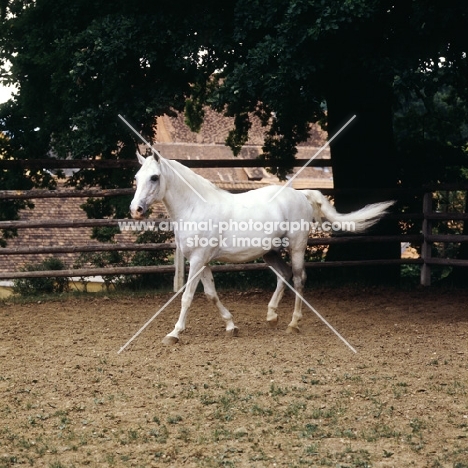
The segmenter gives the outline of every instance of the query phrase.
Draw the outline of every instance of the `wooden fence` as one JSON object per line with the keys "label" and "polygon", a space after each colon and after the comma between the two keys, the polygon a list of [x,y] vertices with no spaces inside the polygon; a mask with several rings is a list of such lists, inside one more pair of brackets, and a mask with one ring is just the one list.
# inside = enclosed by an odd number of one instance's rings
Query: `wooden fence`
{"label": "wooden fence", "polygon": [[[398,221],[417,220],[422,222],[421,233],[414,235],[393,235],[383,236],[361,235],[312,238],[308,240],[311,246],[341,244],[399,242],[415,245],[421,245],[421,257],[417,258],[347,261],[306,262],[306,268],[319,268],[361,266],[379,266],[412,264],[421,266],[421,284],[427,286],[431,283],[431,266],[468,266],[468,260],[461,260],[445,258],[433,258],[431,255],[433,243],[459,243],[468,242],[468,236],[459,234],[455,235],[433,235],[432,224],[436,221],[468,221],[468,213],[438,213],[432,211],[433,193],[437,191],[468,191],[468,185],[439,185],[415,190],[382,190],[382,195],[398,199],[402,196],[422,195],[423,205],[420,212],[389,215]],[[154,273],[175,273],[174,289],[178,290],[183,284],[186,267],[180,253],[176,252],[174,265],[95,268],[42,271],[28,271],[0,272],[0,279],[7,279],[49,277],[76,277]],[[176,249],[175,243],[153,244],[116,243],[75,246],[0,248],[0,255],[56,254],[65,253],[119,251],[151,251],[165,249]],[[44,190],[14,191],[0,191],[0,199],[70,198],[105,197],[133,194],[133,189],[50,191]],[[0,169],[23,168],[88,168],[95,167],[111,169],[124,166],[137,167],[133,161],[120,162],[116,161],[66,161],[62,160],[8,161],[2,160],[0,164]],[[118,226],[120,222],[129,220],[106,219],[5,221],[0,221],[0,229],[91,227]],[[266,165],[257,160],[184,160],[180,162],[194,168],[207,167],[260,167]],[[234,265],[213,265],[213,271],[242,271],[267,269],[266,264],[238,264]],[[330,160],[314,160],[310,166],[330,166]],[[322,189],[323,194],[332,195],[339,191],[330,189]],[[297,160],[295,166],[302,166],[309,160]]]}

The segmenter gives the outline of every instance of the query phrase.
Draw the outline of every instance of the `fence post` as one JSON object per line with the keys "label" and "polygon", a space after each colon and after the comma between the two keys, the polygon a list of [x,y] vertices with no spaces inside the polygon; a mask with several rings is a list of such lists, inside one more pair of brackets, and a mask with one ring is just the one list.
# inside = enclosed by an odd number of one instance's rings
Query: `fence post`
{"label": "fence post", "polygon": [[423,222],[422,226],[423,242],[421,249],[421,257],[423,260],[423,264],[421,270],[421,276],[420,281],[423,286],[431,286],[431,278],[430,265],[427,264],[427,261],[431,259],[431,254],[432,244],[427,240],[427,236],[430,236],[432,233],[432,223],[427,217],[432,211],[432,192],[428,192],[423,195]]}
{"label": "fence post", "polygon": [[182,251],[179,247],[176,247],[174,258],[174,262],[175,270],[173,288],[174,292],[179,291],[183,287],[185,279],[185,260]]}

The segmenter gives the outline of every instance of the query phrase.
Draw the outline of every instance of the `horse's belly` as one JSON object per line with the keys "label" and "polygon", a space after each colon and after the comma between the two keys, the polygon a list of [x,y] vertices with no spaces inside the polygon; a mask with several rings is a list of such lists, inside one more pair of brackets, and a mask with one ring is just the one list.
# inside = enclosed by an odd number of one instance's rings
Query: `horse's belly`
{"label": "horse's belly", "polygon": [[245,251],[234,252],[230,253],[226,252],[222,252],[218,257],[218,255],[212,260],[221,262],[232,263],[243,263],[251,261],[260,258],[267,253],[267,250],[258,249],[254,252],[251,250],[247,252]]}
{"label": "horse's belly", "polygon": [[244,237],[236,237],[229,239],[229,245],[220,247],[214,260],[226,262],[241,263],[254,260],[261,257],[271,250],[279,250],[288,247],[288,239],[261,237],[256,238]]}

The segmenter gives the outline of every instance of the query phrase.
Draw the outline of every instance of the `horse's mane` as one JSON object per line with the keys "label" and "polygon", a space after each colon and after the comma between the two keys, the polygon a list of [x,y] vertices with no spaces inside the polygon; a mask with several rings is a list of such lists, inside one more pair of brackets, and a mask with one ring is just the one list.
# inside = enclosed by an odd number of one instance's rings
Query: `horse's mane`
{"label": "horse's mane", "polygon": [[220,196],[231,195],[229,192],[220,188],[211,182],[200,175],[197,174],[189,168],[185,166],[177,161],[173,160],[165,159],[165,162],[175,171],[179,174],[198,192],[206,198],[212,195],[218,200]]}

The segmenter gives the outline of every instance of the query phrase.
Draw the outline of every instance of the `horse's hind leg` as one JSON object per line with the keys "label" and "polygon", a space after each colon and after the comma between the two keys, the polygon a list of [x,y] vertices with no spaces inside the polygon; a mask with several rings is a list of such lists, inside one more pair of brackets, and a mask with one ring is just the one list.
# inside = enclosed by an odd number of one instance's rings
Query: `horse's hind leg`
{"label": "horse's hind leg", "polygon": [[[284,281],[278,277],[277,280],[277,287],[268,305],[267,320],[268,324],[272,327],[276,327],[278,322],[277,308],[283,296],[285,288]],[[282,258],[279,252],[271,251],[263,256],[264,261],[270,266],[287,281],[292,277],[292,269]]]}
{"label": "horse's hind leg", "polygon": [[237,336],[238,332],[238,328],[234,324],[232,315],[220,301],[215,288],[214,280],[211,269],[207,266],[202,273],[201,280],[203,284],[205,294],[209,301],[216,305],[223,319],[226,323],[226,333],[231,336]]}
{"label": "horse's hind leg", "polygon": [[296,293],[294,310],[291,322],[290,323],[287,328],[287,333],[299,333],[299,324],[302,318],[302,301],[301,297],[303,294],[303,290],[306,279],[306,275],[304,267],[304,254],[303,250],[291,250],[291,258],[294,288]]}

